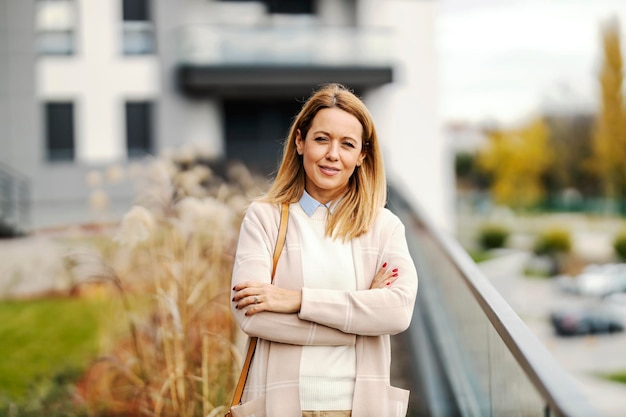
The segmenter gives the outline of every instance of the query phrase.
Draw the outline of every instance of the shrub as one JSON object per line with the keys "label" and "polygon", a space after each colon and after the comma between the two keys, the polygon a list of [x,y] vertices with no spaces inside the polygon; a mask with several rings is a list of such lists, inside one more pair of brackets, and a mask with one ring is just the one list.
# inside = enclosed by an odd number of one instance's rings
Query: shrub
{"label": "shrub", "polygon": [[504,247],[510,233],[504,226],[495,224],[485,224],[481,229],[479,233],[478,240],[481,247],[486,250]]}
{"label": "shrub", "polygon": [[568,230],[560,228],[552,228],[546,230],[538,235],[535,241],[534,248],[534,253],[540,256],[544,255],[549,256],[555,256],[559,254],[565,254],[571,251],[572,244],[570,232]]}
{"label": "shrub", "polygon": [[620,371],[612,373],[606,374],[601,375],[606,379],[607,379],[611,381],[618,382],[624,384],[626,384],[626,371]]}
{"label": "shrub", "polygon": [[622,260],[626,260],[626,228],[618,232],[613,241],[613,248],[617,256]]}

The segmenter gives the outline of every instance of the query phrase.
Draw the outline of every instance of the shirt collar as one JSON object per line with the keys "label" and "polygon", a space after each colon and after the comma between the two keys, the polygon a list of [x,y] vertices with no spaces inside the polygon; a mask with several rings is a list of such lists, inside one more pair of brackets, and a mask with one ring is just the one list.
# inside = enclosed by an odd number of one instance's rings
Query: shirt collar
{"label": "shirt collar", "polygon": [[309,217],[313,215],[317,208],[321,206],[328,208],[331,214],[336,205],[336,201],[332,201],[326,204],[322,204],[316,200],[305,190],[299,202],[303,210]]}

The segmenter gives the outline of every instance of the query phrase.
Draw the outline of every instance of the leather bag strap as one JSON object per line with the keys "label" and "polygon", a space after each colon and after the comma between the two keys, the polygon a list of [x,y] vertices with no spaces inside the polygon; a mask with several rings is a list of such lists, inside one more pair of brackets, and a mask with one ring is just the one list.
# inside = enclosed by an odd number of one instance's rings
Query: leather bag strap
{"label": "leather bag strap", "polygon": [[[240,376],[232,398],[231,407],[240,404],[243,391],[247,378],[252,358],[254,354],[258,338],[253,336],[250,341]],[[277,240],[273,256],[273,264],[271,277],[271,281],[273,284],[277,264],[285,242],[286,232],[289,213],[289,207],[288,203],[282,203],[281,216]],[[226,414],[229,415],[230,411]]]}

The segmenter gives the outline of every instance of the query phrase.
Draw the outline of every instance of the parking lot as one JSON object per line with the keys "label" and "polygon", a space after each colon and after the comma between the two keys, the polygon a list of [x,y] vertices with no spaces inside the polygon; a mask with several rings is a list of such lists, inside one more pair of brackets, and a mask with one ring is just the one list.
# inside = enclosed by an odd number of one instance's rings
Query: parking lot
{"label": "parking lot", "polygon": [[626,332],[607,334],[563,337],[557,335],[549,321],[550,312],[556,309],[585,306],[595,302],[589,298],[563,292],[555,284],[554,279],[538,278],[530,278],[523,275],[524,268],[530,256],[527,252],[519,251],[505,252],[492,260],[479,264],[480,268],[533,332],[544,344],[566,371],[571,374],[583,392],[596,408],[608,417],[626,416],[626,385],[605,380],[599,374],[615,372],[626,372]]}

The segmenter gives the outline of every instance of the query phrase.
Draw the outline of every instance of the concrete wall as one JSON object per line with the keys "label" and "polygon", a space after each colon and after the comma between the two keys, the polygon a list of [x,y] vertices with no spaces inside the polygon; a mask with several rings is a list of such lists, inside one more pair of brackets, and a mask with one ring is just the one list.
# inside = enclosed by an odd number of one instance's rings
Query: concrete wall
{"label": "concrete wall", "polygon": [[438,2],[426,0],[360,0],[358,6],[358,25],[391,28],[394,34],[393,53],[395,62],[393,83],[366,93],[364,98],[376,121],[384,149],[387,169],[390,179],[396,182],[436,225],[449,231],[454,230],[454,185],[452,158],[444,139],[438,109],[437,60],[435,49],[435,25]]}
{"label": "concrete wall", "polygon": [[0,0],[0,162],[13,168],[28,176],[33,174],[38,160],[39,138],[39,121],[40,113],[35,101],[34,72],[35,56],[33,48],[34,42],[33,17],[33,5],[30,1],[16,0]]}
{"label": "concrete wall", "polygon": [[176,83],[176,67],[179,61],[180,45],[184,41],[185,29],[194,25],[204,25],[216,23],[217,16],[216,5],[206,0],[186,0],[181,8],[180,3],[168,0],[155,0],[155,19],[157,28],[160,72],[159,87],[161,93],[157,113],[158,149],[176,148],[186,143],[203,143],[207,149],[211,149],[213,157],[218,157],[224,154],[222,113],[220,104],[217,99],[206,98],[195,100],[182,96]]}

